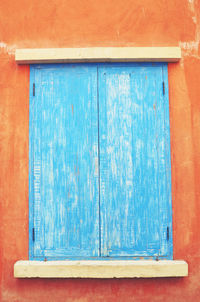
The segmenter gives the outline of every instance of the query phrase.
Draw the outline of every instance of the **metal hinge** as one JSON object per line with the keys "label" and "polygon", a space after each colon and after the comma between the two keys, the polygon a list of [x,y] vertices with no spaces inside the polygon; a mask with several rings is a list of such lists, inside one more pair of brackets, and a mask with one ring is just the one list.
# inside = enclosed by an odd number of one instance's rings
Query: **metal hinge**
{"label": "metal hinge", "polygon": [[163,88],[163,95],[165,95],[165,82],[163,80],[162,84]]}
{"label": "metal hinge", "polygon": [[167,241],[169,241],[169,227],[167,227]]}
{"label": "metal hinge", "polygon": [[32,240],[35,241],[35,230],[36,229],[32,228]]}
{"label": "metal hinge", "polygon": [[33,96],[35,96],[35,83],[33,83]]}

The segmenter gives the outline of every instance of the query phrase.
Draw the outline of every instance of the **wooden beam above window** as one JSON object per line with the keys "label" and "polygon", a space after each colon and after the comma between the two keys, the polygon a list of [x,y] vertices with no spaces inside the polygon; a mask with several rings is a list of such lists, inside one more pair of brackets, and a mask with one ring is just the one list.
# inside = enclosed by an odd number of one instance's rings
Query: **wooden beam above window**
{"label": "wooden beam above window", "polygon": [[28,49],[16,49],[15,59],[18,64],[24,64],[47,63],[62,63],[85,62],[176,62],[180,60],[181,56],[181,51],[180,47],[91,47],[89,48],[60,48]]}

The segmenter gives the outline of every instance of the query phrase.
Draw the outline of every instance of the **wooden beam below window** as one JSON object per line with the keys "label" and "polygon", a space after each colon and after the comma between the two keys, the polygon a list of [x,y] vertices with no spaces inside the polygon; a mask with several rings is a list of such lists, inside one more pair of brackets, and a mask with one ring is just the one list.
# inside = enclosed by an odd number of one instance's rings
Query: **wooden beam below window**
{"label": "wooden beam below window", "polygon": [[165,277],[181,277],[188,276],[188,265],[185,261],[177,260],[163,260],[159,261],[151,260],[142,260],[134,261],[130,260],[102,261],[84,260],[86,261],[19,261],[14,264],[14,277],[17,278],[142,278]]}

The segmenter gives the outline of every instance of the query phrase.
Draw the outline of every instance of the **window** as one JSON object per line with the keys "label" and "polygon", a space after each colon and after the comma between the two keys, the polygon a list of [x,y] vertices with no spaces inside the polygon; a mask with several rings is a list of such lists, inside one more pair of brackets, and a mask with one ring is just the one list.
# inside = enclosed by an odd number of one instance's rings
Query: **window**
{"label": "window", "polygon": [[46,260],[61,259],[130,259],[172,259],[171,190],[171,180],[167,67],[167,63],[124,63],[90,64],[64,64],[32,65],[30,72],[30,183],[29,187],[30,221],[30,259]]}

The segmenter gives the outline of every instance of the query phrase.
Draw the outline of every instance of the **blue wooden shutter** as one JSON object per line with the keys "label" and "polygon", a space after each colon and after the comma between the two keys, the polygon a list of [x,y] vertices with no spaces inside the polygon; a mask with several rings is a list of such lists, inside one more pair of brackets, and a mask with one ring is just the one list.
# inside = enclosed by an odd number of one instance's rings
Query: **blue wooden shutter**
{"label": "blue wooden shutter", "polygon": [[55,258],[99,256],[99,226],[98,151],[98,127],[97,104],[97,70],[96,66],[56,65],[45,65],[41,66],[31,66],[30,99],[30,214],[30,258]]}
{"label": "blue wooden shutter", "polygon": [[101,222],[101,255],[113,257],[130,256],[140,257],[157,256],[171,257],[171,228],[170,211],[171,199],[170,195],[171,187],[170,175],[169,128],[167,77],[167,64],[115,64],[99,67],[99,126],[100,170],[100,200]]}
{"label": "blue wooden shutter", "polygon": [[171,199],[169,119],[167,73],[167,64],[142,64],[129,63],[125,64],[77,64],[32,66],[30,74],[30,235],[30,259],[48,259],[106,257],[161,257],[170,258],[172,254],[171,217]]}

